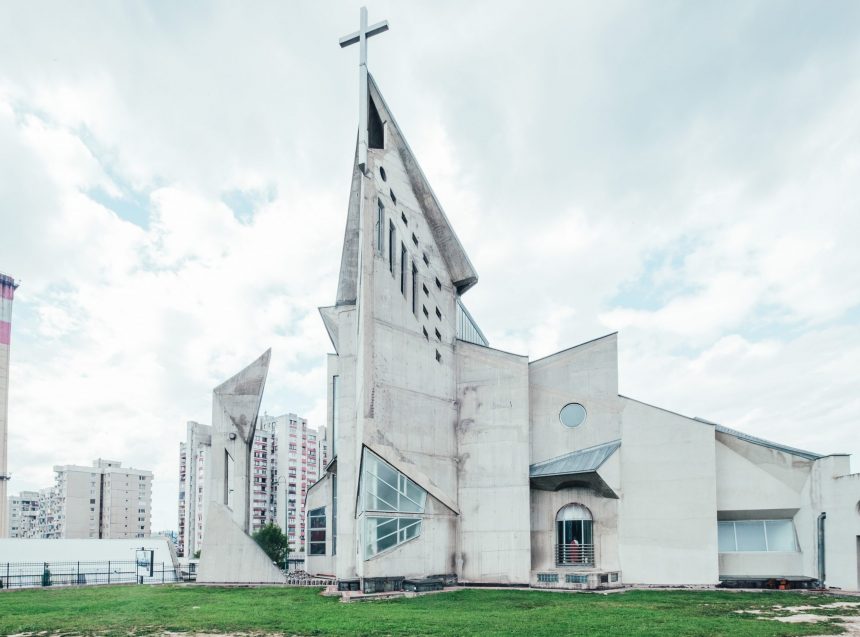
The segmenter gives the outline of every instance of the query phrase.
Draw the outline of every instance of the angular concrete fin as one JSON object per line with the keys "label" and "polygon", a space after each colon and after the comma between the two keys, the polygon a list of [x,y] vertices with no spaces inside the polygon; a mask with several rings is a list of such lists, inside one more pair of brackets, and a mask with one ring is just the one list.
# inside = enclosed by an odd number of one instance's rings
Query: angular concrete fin
{"label": "angular concrete fin", "polygon": [[478,276],[463,247],[403,135],[372,76],[369,76],[369,89],[370,97],[377,109],[382,120],[388,124],[387,132],[390,136],[390,140],[386,140],[386,147],[396,148],[405,167],[412,189],[422,208],[436,244],[445,262],[452,281],[460,295],[477,283]]}
{"label": "angular concrete fin", "polygon": [[346,226],[344,236],[336,302],[337,305],[349,305],[356,303],[358,283],[359,241],[359,221],[362,175],[358,163],[358,146],[356,142],[356,150],[354,160],[348,206]]}
{"label": "angular concrete fin", "polygon": [[569,358],[579,356],[584,350],[601,348],[605,351],[607,356],[616,360],[615,366],[617,367],[617,350],[618,332],[613,332],[606,335],[578,344],[529,362],[529,366],[537,366],[547,364],[551,364]]}
{"label": "angular concrete fin", "polygon": [[337,306],[319,307],[318,308],[328,334],[333,346],[337,353],[339,348],[338,335]]}
{"label": "angular concrete fin", "polygon": [[265,583],[284,583],[286,578],[284,574],[252,538],[246,534],[232,518],[232,515],[224,505],[216,501],[208,501],[206,507],[206,522],[197,579],[201,583],[240,583],[244,584]]}
{"label": "angular concrete fin", "polygon": [[[271,347],[251,364],[213,390],[213,409],[223,410],[223,414],[229,419],[244,442],[249,445],[253,438],[262,397],[270,362],[271,352]],[[213,424],[219,419],[213,417]]]}

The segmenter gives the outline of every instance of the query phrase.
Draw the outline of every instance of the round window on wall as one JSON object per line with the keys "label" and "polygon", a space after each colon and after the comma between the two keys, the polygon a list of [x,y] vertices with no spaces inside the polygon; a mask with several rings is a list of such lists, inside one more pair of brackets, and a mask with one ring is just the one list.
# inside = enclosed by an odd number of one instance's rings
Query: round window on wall
{"label": "round window on wall", "polygon": [[571,428],[577,427],[585,421],[587,413],[584,407],[578,403],[569,403],[562,408],[559,415],[559,419],[564,426]]}

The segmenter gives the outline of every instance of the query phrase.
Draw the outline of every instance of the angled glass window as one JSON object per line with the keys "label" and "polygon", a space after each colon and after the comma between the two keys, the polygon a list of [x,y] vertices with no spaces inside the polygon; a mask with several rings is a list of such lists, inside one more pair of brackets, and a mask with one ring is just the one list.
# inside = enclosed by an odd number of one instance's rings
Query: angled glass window
{"label": "angled glass window", "polygon": [[423,513],[426,501],[426,491],[369,450],[365,448],[363,457],[362,482],[362,510],[405,513]]}
{"label": "angled glass window", "polygon": [[364,558],[368,559],[382,552],[394,547],[420,535],[421,529],[421,519],[417,518],[397,517],[379,517],[369,516],[365,518],[364,539]]}

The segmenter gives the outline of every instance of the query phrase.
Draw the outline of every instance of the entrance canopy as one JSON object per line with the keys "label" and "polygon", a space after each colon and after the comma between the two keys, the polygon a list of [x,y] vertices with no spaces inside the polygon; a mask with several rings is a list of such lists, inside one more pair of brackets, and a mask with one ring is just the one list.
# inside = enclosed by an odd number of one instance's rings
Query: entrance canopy
{"label": "entrance canopy", "polygon": [[617,499],[617,495],[609,486],[598,473],[598,469],[621,447],[621,440],[616,440],[601,445],[573,452],[539,463],[530,466],[530,486],[535,489],[549,491],[556,491],[563,488],[578,487],[586,487],[605,497]]}

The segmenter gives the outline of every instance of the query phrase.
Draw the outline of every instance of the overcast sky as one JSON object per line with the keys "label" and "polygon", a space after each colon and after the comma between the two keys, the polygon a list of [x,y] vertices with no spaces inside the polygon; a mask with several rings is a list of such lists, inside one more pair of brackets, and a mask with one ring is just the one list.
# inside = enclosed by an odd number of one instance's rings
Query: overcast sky
{"label": "overcast sky", "polygon": [[[369,41],[369,65],[479,274],[480,283],[463,298],[494,347],[536,357],[618,330],[621,394],[815,452],[860,452],[860,2],[493,2],[372,2],[369,21],[388,19],[392,30]],[[271,414],[296,412],[318,426],[325,416],[325,354],[332,350],[316,308],[334,302],[357,121],[357,49],[340,50],[337,38],[357,28],[359,3],[6,2],[0,3],[0,270],[22,280],[14,305],[9,430],[10,493],[52,484],[52,466],[107,457],[155,471],[154,530],[176,528],[178,448],[187,420],[211,421],[211,389],[272,346],[272,366],[262,407]]]}

